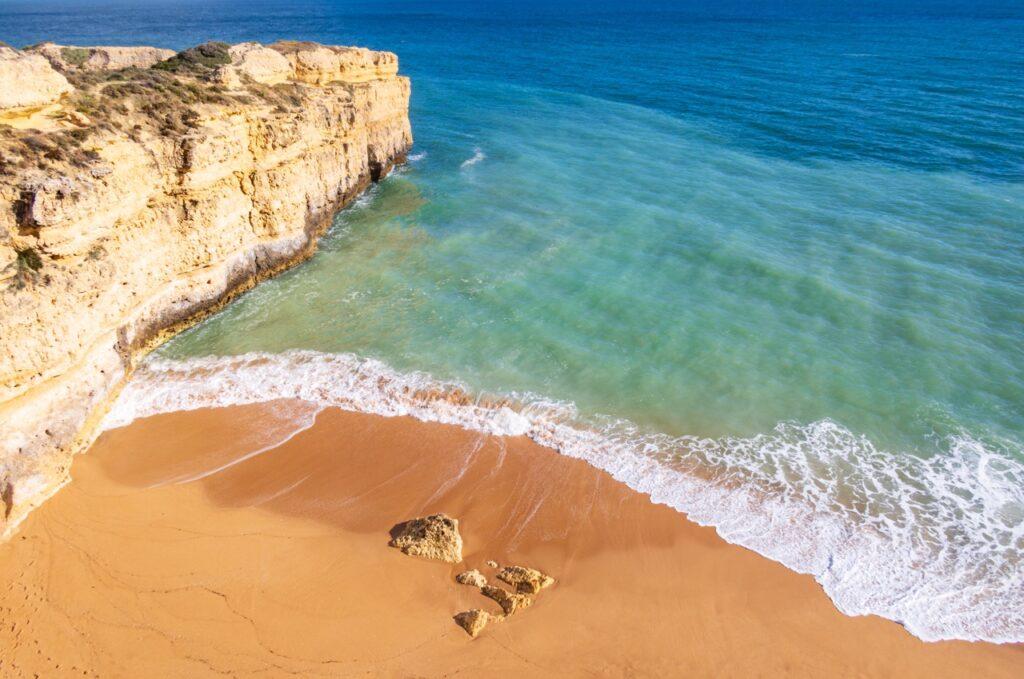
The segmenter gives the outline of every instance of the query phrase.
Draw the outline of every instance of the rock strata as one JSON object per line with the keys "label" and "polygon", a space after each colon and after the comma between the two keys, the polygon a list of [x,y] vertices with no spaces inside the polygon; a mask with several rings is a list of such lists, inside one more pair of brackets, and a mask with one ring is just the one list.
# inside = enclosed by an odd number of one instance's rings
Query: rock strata
{"label": "rock strata", "polygon": [[462,539],[458,529],[458,521],[444,514],[436,514],[425,517],[413,519],[397,526],[392,531],[392,538],[389,545],[398,549],[408,555],[455,563],[462,562]]}
{"label": "rock strata", "polygon": [[[0,535],[8,534],[19,519],[66,481],[71,455],[88,445],[108,402],[146,350],[261,280],[309,256],[335,212],[404,158],[412,143],[408,111],[410,85],[393,54],[301,43],[237,48],[213,42],[166,59],[168,52],[125,48],[77,48],[87,52],[60,53],[61,46],[37,48],[82,63],[59,74],[43,54],[0,48],[0,499]],[[49,131],[4,126],[17,107],[53,105]],[[234,90],[223,86],[229,70],[237,80]]]}

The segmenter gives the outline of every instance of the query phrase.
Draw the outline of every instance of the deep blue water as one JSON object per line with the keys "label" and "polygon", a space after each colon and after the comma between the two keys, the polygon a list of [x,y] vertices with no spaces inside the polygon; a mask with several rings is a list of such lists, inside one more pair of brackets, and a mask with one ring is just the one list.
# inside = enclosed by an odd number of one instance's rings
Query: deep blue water
{"label": "deep blue water", "polygon": [[[377,359],[404,376],[419,370],[479,392],[517,394],[534,418],[554,417],[541,403],[573,404],[573,421],[604,436],[585,444],[561,434],[552,441],[739,542],[816,576],[844,612],[886,614],[924,638],[1024,639],[1024,7],[1018,2],[795,2],[653,3],[625,10],[612,3],[466,2],[14,2],[0,3],[0,39],[19,46],[46,39],[71,44],[154,44],[178,49],[205,40],[307,39],[396,51],[413,83],[414,161],[341,216],[315,259],[261,288],[161,350],[173,362],[259,351],[282,357],[282,374],[330,384],[340,354]],[[144,384],[174,381],[164,363]]]}
{"label": "deep blue water", "polygon": [[399,52],[405,72],[412,76],[496,81],[582,93],[650,108],[699,121],[723,136],[723,143],[789,159],[827,158],[876,161],[929,170],[970,172],[990,179],[1015,180],[1024,175],[1021,73],[1024,69],[1024,9],[1019,2],[667,2],[644,3],[646,10],[617,11],[615,2],[445,2],[235,1],[65,2],[6,0],[0,7],[0,39],[19,46],[47,39],[72,43],[145,44],[182,48],[204,39],[269,41],[294,36]]}

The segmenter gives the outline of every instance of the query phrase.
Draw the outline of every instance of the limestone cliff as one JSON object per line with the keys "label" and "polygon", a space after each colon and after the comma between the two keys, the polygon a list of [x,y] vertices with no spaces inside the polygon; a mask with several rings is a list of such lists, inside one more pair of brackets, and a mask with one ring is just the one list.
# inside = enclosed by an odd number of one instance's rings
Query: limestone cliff
{"label": "limestone cliff", "polygon": [[[139,356],[153,344],[258,281],[310,255],[335,211],[403,159],[412,142],[408,113],[410,86],[393,54],[304,43],[225,45],[211,42],[153,64],[153,51],[114,54],[130,67],[110,70],[110,48],[38,47],[39,54],[12,51],[0,55],[0,93],[9,91],[8,82],[40,82],[32,96],[0,104],[0,150],[0,491],[3,501],[0,531],[7,531],[66,480],[71,456],[91,441],[91,429]],[[26,109],[44,106],[45,116]]]}
{"label": "limestone cliff", "polygon": [[46,59],[41,55],[22,52],[0,45],[0,109],[0,113],[8,112],[19,113],[25,110],[46,105],[72,89],[66,78],[49,66]]}

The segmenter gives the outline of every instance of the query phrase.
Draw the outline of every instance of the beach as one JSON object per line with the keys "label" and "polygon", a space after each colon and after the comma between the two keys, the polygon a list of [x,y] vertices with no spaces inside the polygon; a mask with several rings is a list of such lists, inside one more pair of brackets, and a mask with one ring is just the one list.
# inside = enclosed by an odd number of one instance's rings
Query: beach
{"label": "beach", "polygon": [[[73,465],[71,483],[27,518],[14,538],[0,547],[2,676],[581,676],[1014,677],[1024,662],[1022,645],[920,641],[894,622],[873,616],[849,617],[839,613],[815,581],[717,536],[585,463],[548,450],[523,437],[498,437],[405,417],[384,417],[325,408],[312,421],[261,447],[258,431],[305,405],[288,400],[267,403],[161,414],[106,431]],[[538,568],[557,579],[530,607],[488,627],[473,640],[451,618],[462,610],[499,608],[474,588],[454,583],[454,575],[474,567],[493,580],[489,560]],[[389,530],[401,521],[441,511],[460,520],[465,561],[451,564],[407,556],[388,546]]]}

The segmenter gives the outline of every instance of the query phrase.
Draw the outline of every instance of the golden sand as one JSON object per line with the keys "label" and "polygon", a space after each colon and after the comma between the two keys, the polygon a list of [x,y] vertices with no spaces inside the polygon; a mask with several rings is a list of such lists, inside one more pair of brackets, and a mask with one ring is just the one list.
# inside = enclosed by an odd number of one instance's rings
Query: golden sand
{"label": "golden sand", "polygon": [[[658,677],[1024,677],[1024,647],[960,642],[923,643],[889,620],[839,614],[814,581],[722,539],[582,462],[564,457],[521,438],[491,438],[449,426],[329,410],[285,444],[239,462],[260,419],[281,403],[157,416],[105,434],[73,466],[73,482],[28,518],[17,535],[0,549],[0,677],[394,676],[405,677],[653,676]],[[454,575],[473,567],[493,581],[489,560],[540,568],[558,581],[538,595],[532,606],[470,638],[451,617],[472,607],[499,614],[498,606],[473,587],[455,584]],[[387,546],[390,528],[403,520],[438,511],[458,518],[465,545],[463,564],[450,564],[409,557]]]}

